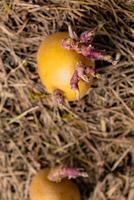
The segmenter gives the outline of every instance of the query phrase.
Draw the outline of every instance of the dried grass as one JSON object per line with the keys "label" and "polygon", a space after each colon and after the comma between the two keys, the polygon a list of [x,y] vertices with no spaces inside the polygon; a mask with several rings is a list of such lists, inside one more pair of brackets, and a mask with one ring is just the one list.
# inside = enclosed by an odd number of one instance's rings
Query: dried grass
{"label": "dried grass", "polygon": [[[89,173],[89,178],[85,179],[79,179],[78,184],[81,190],[83,199],[96,200],[134,200],[134,90],[134,44],[133,40],[134,32],[133,22],[134,16],[134,0],[72,0],[68,1],[62,0],[49,1],[37,0],[22,1],[20,0],[1,0],[0,3],[0,97],[0,200],[28,200],[28,188],[32,176],[38,169],[58,163],[64,163],[70,165],[84,168]],[[113,56],[120,52],[121,60],[116,66],[103,67],[108,63],[97,62],[97,67],[101,74],[101,78],[94,83],[94,87],[88,95],[79,102],[71,103],[68,108],[62,107],[58,107],[53,101],[52,97],[48,95],[41,83],[37,73],[35,57],[39,43],[49,34],[61,30],[67,30],[68,23],[71,23],[77,33],[99,26],[101,27],[99,32],[94,40],[94,44],[99,48],[105,49]]]}

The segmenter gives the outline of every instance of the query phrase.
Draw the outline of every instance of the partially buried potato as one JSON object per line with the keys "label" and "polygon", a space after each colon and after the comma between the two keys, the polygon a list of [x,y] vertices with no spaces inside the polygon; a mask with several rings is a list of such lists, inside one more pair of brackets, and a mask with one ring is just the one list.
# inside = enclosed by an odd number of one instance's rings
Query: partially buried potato
{"label": "partially buried potato", "polygon": [[30,200],[80,200],[80,193],[78,188],[76,184],[70,180],[66,179],[66,178],[60,181],[62,182],[53,182],[49,180],[48,179],[48,175],[50,171],[49,167],[44,169],[40,170],[33,178],[31,182],[30,189]]}
{"label": "partially buried potato", "polygon": [[[73,50],[69,49],[63,48],[64,45],[62,44],[64,39],[68,38],[69,36],[67,32],[58,32],[49,36],[43,41],[39,47],[37,54],[37,62],[38,72],[42,82],[50,93],[58,93],[60,92],[63,97],[69,101],[73,101],[78,99],[78,95],[77,90],[79,93],[79,97],[82,98],[88,91],[91,87],[91,85],[93,81],[93,77],[90,72],[92,69],[93,71],[95,66],[94,62],[80,54]],[[68,39],[71,40],[71,38]]]}
{"label": "partially buried potato", "polygon": [[94,77],[98,77],[95,67],[95,60],[105,60],[112,63],[112,64],[116,64],[117,61],[113,59],[110,55],[108,55],[101,51],[96,49],[92,44],[93,37],[97,31],[97,27],[94,30],[88,31],[83,32],[79,37],[72,31],[70,33],[64,32],[60,32],[54,33],[50,35],[44,39],[38,49],[37,56],[37,62],[38,72],[40,77],[43,84],[47,88],[48,92],[54,94],[61,103],[63,103],[63,100],[72,101],[78,100],[87,94],[91,88],[94,78]]}

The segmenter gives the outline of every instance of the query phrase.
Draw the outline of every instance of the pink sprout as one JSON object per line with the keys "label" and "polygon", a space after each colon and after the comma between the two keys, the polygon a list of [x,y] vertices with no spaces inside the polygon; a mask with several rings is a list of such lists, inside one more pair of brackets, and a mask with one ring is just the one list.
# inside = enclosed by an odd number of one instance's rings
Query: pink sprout
{"label": "pink sprout", "polygon": [[80,49],[82,55],[89,58],[96,60],[100,60],[104,58],[104,54],[100,51],[96,50],[90,45],[91,46],[83,45],[82,45]]}
{"label": "pink sprout", "polygon": [[74,72],[70,81],[71,88],[74,90],[78,90],[78,84],[79,80],[83,80],[83,81],[88,83],[89,81],[89,75],[93,75],[91,76],[95,77],[95,68],[88,66],[84,65],[86,64],[81,63],[77,63],[76,68]]}
{"label": "pink sprout", "polygon": [[80,42],[84,43],[89,45],[90,44],[93,37],[97,31],[98,28],[97,27],[95,28],[94,29],[89,31],[83,31],[85,32],[81,33],[80,38]]}
{"label": "pink sprout", "polygon": [[70,167],[61,166],[57,166],[57,167],[52,168],[49,173],[48,175],[48,179],[51,181],[56,182],[60,182],[62,179],[67,178],[69,179],[74,178],[72,179],[79,177],[79,176],[86,177],[89,175],[85,172],[83,172],[76,168]]}
{"label": "pink sprout", "polygon": [[61,45],[62,47],[68,50],[72,50],[74,46],[75,40],[71,39],[73,38],[68,37],[68,38],[63,39]]}
{"label": "pink sprout", "polygon": [[54,96],[55,96],[58,103],[60,104],[64,104],[64,98],[63,91],[57,88],[57,89],[54,90]]}
{"label": "pink sprout", "polygon": [[114,63],[112,57],[108,55],[104,54],[104,52],[97,50],[92,47],[91,42],[93,35],[95,35],[95,33],[97,29],[93,29],[92,31],[87,31],[83,32],[77,40],[70,37],[63,39],[61,45],[62,47],[68,50],[73,50],[80,54],[82,54],[82,55],[91,59],[98,60],[105,60],[109,62]]}
{"label": "pink sprout", "polygon": [[72,77],[70,81],[71,89],[75,90],[78,89],[78,83],[79,79],[77,70],[75,70]]}

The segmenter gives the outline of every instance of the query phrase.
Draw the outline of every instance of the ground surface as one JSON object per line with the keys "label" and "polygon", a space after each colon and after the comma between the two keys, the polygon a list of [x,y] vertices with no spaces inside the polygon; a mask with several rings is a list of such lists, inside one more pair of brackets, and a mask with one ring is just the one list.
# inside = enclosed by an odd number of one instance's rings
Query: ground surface
{"label": "ground surface", "polygon": [[[0,3],[0,200],[28,200],[28,187],[32,176],[38,169],[58,163],[79,167],[84,169],[89,173],[89,178],[77,180],[83,199],[94,200],[134,200],[134,53],[134,45],[133,41],[134,31],[133,23],[134,17],[134,0],[83,0],[79,1],[73,0],[67,1],[53,0],[31,0],[27,1],[15,0],[1,0]],[[79,102],[71,103],[68,109],[57,106],[54,102],[52,97],[48,95],[41,83],[37,73],[36,64],[36,53],[39,43],[49,34],[61,30],[66,30],[69,22],[78,34],[85,30],[91,29],[100,26],[100,30],[94,40],[94,45],[101,49],[106,49],[112,55],[121,54],[120,62],[114,66],[99,68],[109,63],[96,63],[102,75],[100,79],[95,81],[93,88],[89,94]]]}

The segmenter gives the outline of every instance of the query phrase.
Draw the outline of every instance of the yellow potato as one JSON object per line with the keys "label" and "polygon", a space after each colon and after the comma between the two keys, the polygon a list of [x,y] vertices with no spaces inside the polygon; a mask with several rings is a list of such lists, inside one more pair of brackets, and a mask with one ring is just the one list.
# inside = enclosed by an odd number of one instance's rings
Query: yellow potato
{"label": "yellow potato", "polygon": [[[94,62],[88,59],[82,55],[72,50],[68,50],[62,47],[61,44],[62,40],[69,36],[67,32],[57,32],[47,37],[41,44],[38,50],[37,57],[37,62],[38,72],[42,82],[46,87],[48,91],[48,92],[53,93],[55,89],[59,89],[63,91],[63,94],[68,101],[72,101],[77,100],[77,95],[75,91],[71,89],[70,81],[78,63],[81,63],[85,65],[90,67],[94,67]],[[82,97],[87,93],[91,86],[93,79],[93,78],[90,74],[89,77],[89,83],[87,83],[82,80],[80,80],[78,84],[79,88],[80,97]]]}
{"label": "yellow potato", "polygon": [[57,183],[49,181],[47,177],[50,170],[49,168],[45,168],[45,169],[39,171],[33,178],[31,182],[29,193],[30,193],[30,200],[80,200],[80,193],[78,188],[77,185],[70,180],[66,179],[63,179],[61,182]]}

